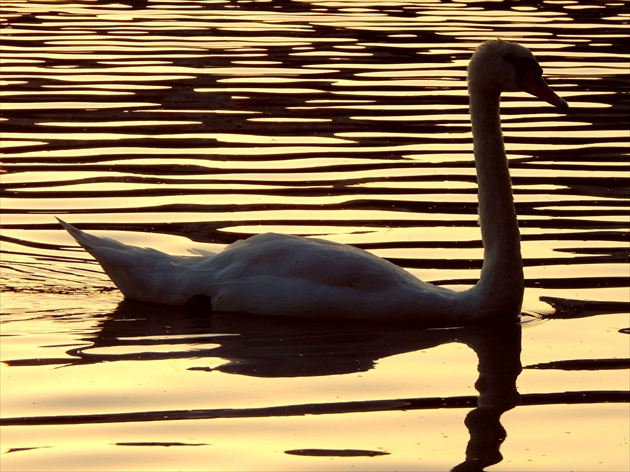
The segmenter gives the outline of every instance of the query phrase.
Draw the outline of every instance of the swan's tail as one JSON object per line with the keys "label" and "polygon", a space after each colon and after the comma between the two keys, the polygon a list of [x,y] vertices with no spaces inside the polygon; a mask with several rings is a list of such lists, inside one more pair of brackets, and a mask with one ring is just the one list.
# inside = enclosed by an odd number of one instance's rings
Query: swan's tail
{"label": "swan's tail", "polygon": [[64,228],[81,246],[98,260],[98,259],[94,252],[98,253],[100,249],[109,248],[122,250],[129,247],[129,246],[111,239],[98,237],[87,233],[79,229],[57,217],[56,218]]}
{"label": "swan's tail", "polygon": [[85,232],[58,218],[57,219],[60,223],[81,246],[96,259],[106,273],[114,283],[127,298],[140,301],[168,304],[180,304],[169,299],[172,289],[173,278],[177,277],[178,273],[175,257],[153,249],[131,246],[112,239],[99,237]]}

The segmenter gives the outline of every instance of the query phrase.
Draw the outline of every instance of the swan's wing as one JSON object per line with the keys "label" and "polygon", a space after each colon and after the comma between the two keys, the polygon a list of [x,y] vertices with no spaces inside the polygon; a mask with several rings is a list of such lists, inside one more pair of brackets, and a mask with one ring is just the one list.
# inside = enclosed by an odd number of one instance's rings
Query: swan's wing
{"label": "swan's wing", "polygon": [[351,319],[415,319],[418,312],[418,304],[423,305],[426,312],[437,317],[453,308],[452,291],[424,283],[405,270],[368,252],[349,246],[318,239],[304,238],[266,233],[232,245],[208,263],[213,266],[214,284],[210,296],[214,310],[269,315],[282,315],[306,318],[318,318],[331,317]]}
{"label": "swan's wing", "polygon": [[416,283],[417,279],[412,274],[397,266],[366,251],[350,246],[320,239],[299,237],[268,233],[234,243],[216,256],[212,261],[217,282],[241,279],[247,277],[267,277],[301,279],[325,285],[341,287],[351,287],[364,290],[379,290],[393,283]]}

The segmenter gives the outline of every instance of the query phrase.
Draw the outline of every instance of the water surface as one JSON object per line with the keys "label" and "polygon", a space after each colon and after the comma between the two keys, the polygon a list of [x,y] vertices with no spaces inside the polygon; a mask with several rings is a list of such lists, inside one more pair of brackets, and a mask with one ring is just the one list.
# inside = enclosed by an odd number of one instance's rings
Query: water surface
{"label": "water surface", "polygon": [[[2,415],[3,470],[443,470],[492,466],[490,470],[628,470],[629,333],[628,196],[628,11],[625,2],[564,0],[536,2],[202,1],[175,2],[5,2],[1,9],[1,143]],[[520,42],[536,54],[552,87],[572,105],[567,116],[523,93],[506,94],[502,102],[502,118],[522,236],[526,283],[523,326],[499,332],[489,327],[444,329],[305,323],[195,314],[125,302],[96,264],[58,227],[54,215],[99,234],[184,255],[189,247],[218,247],[250,235],[270,231],[321,237],[362,247],[397,263],[425,280],[462,290],[476,281],[482,261],[465,78],[465,65],[479,42],[498,37]]]}

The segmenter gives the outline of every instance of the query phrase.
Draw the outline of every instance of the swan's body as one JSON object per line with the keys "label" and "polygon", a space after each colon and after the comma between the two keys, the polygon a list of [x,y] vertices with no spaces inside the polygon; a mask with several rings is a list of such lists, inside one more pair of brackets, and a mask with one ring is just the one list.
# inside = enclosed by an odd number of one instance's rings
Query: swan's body
{"label": "swan's body", "polygon": [[128,246],[116,241],[87,234],[66,223],[61,223],[82,246],[96,258],[127,299],[180,306],[199,296],[207,297],[213,311],[315,318],[337,318],[363,320],[394,320],[453,323],[501,319],[514,320],[520,312],[524,285],[519,233],[512,196],[509,172],[500,128],[499,111],[500,94],[504,91],[525,90],[563,109],[567,104],[547,87],[542,77],[542,71],[530,51],[517,44],[492,40],[479,47],[469,65],[469,88],[475,159],[478,177],[480,222],[484,247],[484,262],[479,282],[472,288],[459,292],[425,283],[403,269],[368,252],[349,246],[323,240],[275,234],[263,234],[232,244],[220,253],[197,256],[173,256],[151,249]]}

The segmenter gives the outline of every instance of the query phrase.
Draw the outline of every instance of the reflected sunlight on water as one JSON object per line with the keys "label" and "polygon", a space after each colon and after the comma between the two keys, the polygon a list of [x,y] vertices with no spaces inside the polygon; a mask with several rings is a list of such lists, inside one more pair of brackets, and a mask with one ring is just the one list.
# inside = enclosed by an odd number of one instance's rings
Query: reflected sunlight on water
{"label": "reflected sunlight on water", "polygon": [[[574,0],[527,2],[318,0],[55,2],[7,0],[1,8],[0,103],[1,188],[2,376],[3,470],[396,470],[468,470],[481,461],[494,470],[628,470],[628,348],[628,187],[628,8],[622,1],[585,2]],[[525,322],[522,331],[496,334],[489,327],[442,330],[302,324],[284,321],[198,317],[175,310],[124,303],[101,269],[62,232],[53,214],[101,235],[184,255],[189,247],[219,250],[226,243],[267,231],[317,236],[365,248],[434,283],[460,289],[475,283],[483,260],[464,68],[478,43],[498,37],[519,42],[535,52],[552,87],[571,104],[566,116],[522,93],[506,94],[502,102],[502,119],[522,237],[526,284],[525,310],[555,318]]]}

